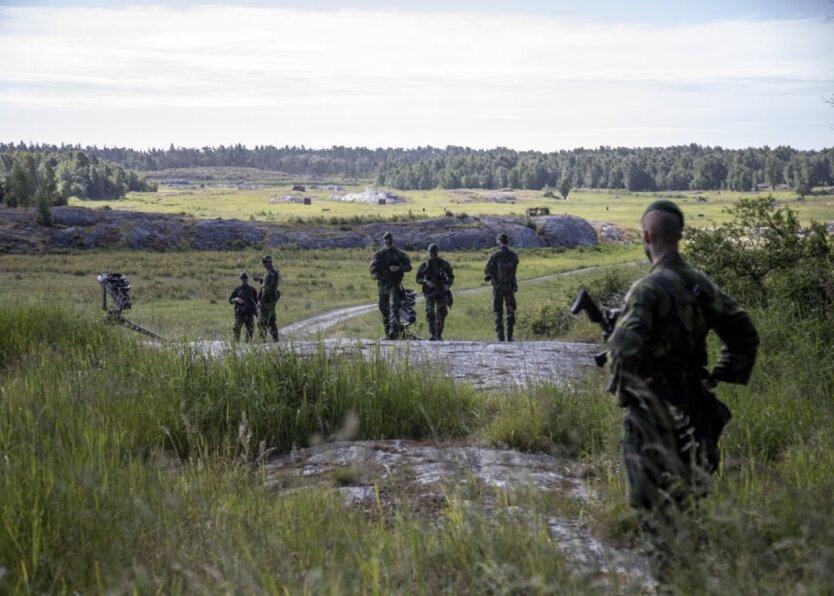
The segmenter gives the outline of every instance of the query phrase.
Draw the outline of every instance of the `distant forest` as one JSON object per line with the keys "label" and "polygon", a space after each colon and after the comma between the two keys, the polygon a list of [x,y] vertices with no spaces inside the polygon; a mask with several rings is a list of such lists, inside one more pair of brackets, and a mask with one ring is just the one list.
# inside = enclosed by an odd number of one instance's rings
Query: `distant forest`
{"label": "distant forest", "polygon": [[121,199],[130,191],[156,191],[156,184],[146,181],[136,173],[110,161],[101,158],[93,151],[49,149],[43,146],[35,147],[0,145],[0,203],[10,207],[20,207],[37,206],[44,210],[52,206],[65,204],[70,196],[89,199]]}
{"label": "distant forest", "polygon": [[472,188],[495,189],[506,187],[537,190],[564,187],[623,189],[631,191],[733,190],[744,191],[787,185],[803,197],[815,186],[834,184],[834,147],[818,151],[803,151],[784,146],[734,150],[693,144],[664,148],[583,148],[553,152],[519,151],[503,148],[483,150],[452,146],[444,148],[420,147],[415,149],[383,148],[372,149],[335,146],[328,149],[293,147],[256,146],[251,149],[241,145],[211,147],[138,150],[122,148],[10,144],[0,144],[0,153],[15,151],[55,154],[83,152],[132,170],[146,171],[200,167],[246,167],[314,178],[366,179],[379,185],[405,190],[444,188]]}

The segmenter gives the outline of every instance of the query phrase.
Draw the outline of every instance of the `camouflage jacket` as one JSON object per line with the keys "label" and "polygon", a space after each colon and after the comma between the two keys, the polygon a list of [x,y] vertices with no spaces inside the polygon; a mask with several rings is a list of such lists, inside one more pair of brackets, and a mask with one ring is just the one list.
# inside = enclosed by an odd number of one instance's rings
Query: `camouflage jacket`
{"label": "camouflage jacket", "polygon": [[[649,274],[635,283],[626,296],[624,309],[608,342],[610,352],[612,391],[617,395],[620,405],[626,405],[633,391],[644,384],[657,388],[659,393],[675,394],[677,389],[699,383],[709,373],[716,381],[747,384],[755,361],[759,338],[751,319],[733,299],[723,292],[704,275],[685,262],[677,252],[665,256],[656,263]],[[707,334],[714,329],[722,343],[719,357],[711,371],[707,371]],[[670,388],[669,392],[659,391],[663,387]]]}
{"label": "camouflage jacket", "polygon": [[[371,275],[379,282],[386,285],[391,284],[399,285],[402,281],[405,272],[411,271],[412,267],[410,260],[407,254],[395,247],[384,248],[374,253],[369,268]],[[400,266],[400,270],[392,273],[388,268],[392,265]]]}
{"label": "camouflage jacket", "polygon": [[[257,306],[258,295],[257,291],[253,286],[241,284],[233,290],[229,298],[229,302],[234,305],[236,313],[245,314],[255,314],[257,311]],[[243,299],[243,303],[237,303],[234,298],[239,298]]]}
{"label": "camouflage jacket", "polygon": [[[430,258],[419,265],[416,275],[416,282],[422,285],[423,294],[430,294],[434,293],[444,285],[451,286],[454,280],[454,275],[452,266],[444,259],[438,257],[434,258]],[[426,285],[426,281],[430,281],[434,283],[435,287],[433,288]]]}
{"label": "camouflage jacket", "polygon": [[271,268],[266,271],[265,277],[264,275],[258,295],[260,304],[271,305],[277,303],[280,296],[278,288],[280,283],[280,273],[276,268]]}
{"label": "camouflage jacket", "polygon": [[497,286],[503,289],[508,289],[517,290],[516,272],[519,261],[518,255],[506,246],[503,246],[490,255],[484,270],[485,278],[489,279],[493,286]]}

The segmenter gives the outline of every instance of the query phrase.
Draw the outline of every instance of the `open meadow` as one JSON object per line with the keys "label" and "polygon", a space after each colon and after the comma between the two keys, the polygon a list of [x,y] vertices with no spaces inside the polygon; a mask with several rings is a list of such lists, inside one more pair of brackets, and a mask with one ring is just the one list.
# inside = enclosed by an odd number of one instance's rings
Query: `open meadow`
{"label": "open meadow", "polygon": [[[593,222],[613,223],[631,231],[637,231],[640,215],[648,203],[659,198],[669,198],[679,202],[691,225],[701,227],[728,221],[724,208],[734,204],[740,199],[771,194],[775,200],[796,209],[802,220],[834,221],[834,195],[828,190],[799,201],[793,191],[783,191],[758,193],[723,191],[661,192],[656,193],[609,190],[575,189],[569,195],[567,200],[545,197],[541,191],[519,190],[504,192],[485,190],[468,190],[392,191],[408,200],[403,204],[372,205],[334,200],[331,196],[364,191],[366,186],[346,186],[339,192],[310,187],[304,192],[291,191],[292,185],[258,185],[254,188],[244,184],[224,186],[162,186],[157,193],[131,193],[122,201],[84,201],[70,198],[70,205],[190,215],[199,218],[216,218],[266,221],[280,223],[307,223],[339,227],[353,224],[389,220],[406,221],[411,218],[440,217],[447,213],[475,215],[507,215],[524,216],[529,207],[548,207],[552,214],[567,214],[581,217]],[[311,204],[271,201],[286,196],[311,199]]]}

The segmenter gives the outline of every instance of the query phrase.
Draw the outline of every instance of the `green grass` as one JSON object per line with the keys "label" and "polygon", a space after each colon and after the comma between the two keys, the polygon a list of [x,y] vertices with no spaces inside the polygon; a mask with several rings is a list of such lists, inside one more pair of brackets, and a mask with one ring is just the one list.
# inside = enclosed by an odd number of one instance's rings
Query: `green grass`
{"label": "green grass", "polygon": [[[550,516],[566,516],[613,543],[636,545],[636,526],[625,502],[618,453],[620,412],[596,375],[570,389],[543,385],[509,394],[481,393],[426,374],[420,367],[315,356],[305,360],[285,352],[250,352],[213,359],[173,347],[150,348],[138,336],[100,325],[95,285],[88,299],[67,300],[72,284],[91,285],[84,265],[95,273],[103,259],[150,268],[164,266],[193,291],[208,262],[219,270],[247,253],[197,255],[94,254],[4,258],[0,325],[0,593],[200,592],[293,593],[601,593],[637,591],[624,583],[606,586],[573,576],[544,523]],[[723,438],[724,464],[702,509],[703,550],[686,561],[693,571],[680,577],[682,593],[828,593],[834,582],[834,535],[829,518],[834,502],[834,365],[831,358],[834,330],[831,319],[805,320],[783,307],[751,311],[762,337],[761,357],[749,387],[719,386],[719,394],[735,414]],[[370,511],[348,507],[329,486],[280,490],[264,482],[262,456],[323,440],[386,437],[478,443],[559,454],[573,459],[597,495],[586,504],[530,490],[491,491],[475,486],[449,490],[436,512],[417,509],[395,485]],[[489,511],[493,501],[520,507],[526,515]],[[476,279],[481,256],[474,253],[462,279]],[[592,328],[576,322],[569,335],[596,334]],[[542,299],[564,295],[570,287],[552,286]],[[550,255],[541,255],[542,269],[551,268]],[[592,258],[614,258],[616,254],[592,253]]]}
{"label": "green grass", "polygon": [[[338,227],[370,221],[442,216],[447,213],[475,215],[510,215],[523,216],[528,207],[547,206],[553,214],[571,214],[593,221],[614,223],[636,232],[643,209],[656,198],[672,198],[680,203],[690,225],[704,226],[727,221],[727,216],[721,211],[741,199],[769,194],[724,191],[692,192],[633,193],[627,191],[579,189],[572,191],[566,201],[542,197],[542,191],[514,190],[515,203],[499,203],[490,201],[489,197],[500,193],[484,190],[466,190],[394,191],[407,199],[407,203],[382,206],[350,203],[329,199],[333,192],[324,190],[309,190],[303,193],[290,191],[292,185],[275,185],[253,190],[241,189],[235,186],[202,188],[195,186],[183,188],[163,187],[156,193],[131,193],[122,201],[82,201],[72,198],[69,204],[139,211],[189,215],[199,218],[248,219],[281,223],[305,222]],[[801,202],[790,190],[770,193],[779,203],[787,203],[796,209],[804,222],[809,220],[828,221],[834,219],[834,195],[810,196]],[[270,199],[288,195],[310,197],[313,204],[270,203]],[[361,192],[365,186],[345,186],[344,192]],[[705,198],[705,202],[696,201],[696,195]]]}
{"label": "green grass", "polygon": [[[262,273],[261,252],[247,250],[231,252],[205,252],[159,253],[120,251],[96,251],[62,254],[24,256],[0,255],[0,283],[6,293],[26,300],[48,298],[78,305],[88,314],[101,313],[101,291],[94,277],[103,270],[127,274],[132,285],[133,309],[125,314],[129,319],[169,338],[229,339],[233,322],[233,307],[227,302],[230,292],[239,282],[237,274],[246,269],[250,275]],[[283,250],[272,253],[282,276],[282,296],[277,312],[279,326],[311,317],[338,307],[376,302],[376,284],[367,271],[373,249],[335,249],[331,250]],[[613,264],[641,258],[637,247],[608,246],[603,248],[569,250],[541,249],[520,251],[522,262],[521,278],[525,279],[596,264]],[[483,268],[490,250],[443,253],[455,267],[456,279],[455,288],[484,287]],[[415,288],[414,277],[418,264],[427,255],[411,252],[414,271],[406,278],[406,286]],[[358,335],[354,337],[378,337],[375,328],[372,335]]]}

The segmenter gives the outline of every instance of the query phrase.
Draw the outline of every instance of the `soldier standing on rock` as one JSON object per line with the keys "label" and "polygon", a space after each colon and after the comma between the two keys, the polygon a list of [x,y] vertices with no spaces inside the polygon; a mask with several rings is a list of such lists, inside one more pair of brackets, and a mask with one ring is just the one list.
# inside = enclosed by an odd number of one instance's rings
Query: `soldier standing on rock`
{"label": "soldier standing on rock", "polygon": [[[519,258],[508,246],[509,238],[505,232],[497,235],[497,242],[499,249],[490,255],[484,271],[486,281],[491,281],[493,288],[492,308],[495,316],[495,325],[498,341],[512,341],[515,322],[516,305],[515,294],[518,289],[516,274]],[[504,325],[504,307],[506,307],[506,336]]]}
{"label": "soldier standing on rock", "polygon": [[[625,306],[610,338],[611,388],[625,412],[621,439],[628,502],[636,511],[654,574],[662,587],[674,583],[676,566],[690,565],[691,547],[698,542],[690,531],[697,500],[707,494],[709,475],[717,469],[719,461],[718,439],[731,414],[711,390],[720,382],[747,384],[754,366],[759,340],[754,324],[744,310],[705,276],[683,260],[678,251],[685,218],[677,205],[665,199],[650,204],[641,220],[644,249],[652,265],[651,272],[632,286],[626,297]],[[719,358],[710,370],[707,366],[707,335],[714,329],[722,344]]]}
{"label": "soldier standing on rock", "polygon": [[266,272],[264,277],[255,277],[255,280],[260,282],[261,286],[258,295],[258,322],[261,339],[265,342],[268,330],[274,343],[278,341],[278,334],[275,309],[280,296],[280,292],[278,288],[280,283],[280,272],[273,267],[272,258],[270,255],[264,255],[261,260]]}
{"label": "soldier standing on rock", "polygon": [[445,260],[438,256],[439,250],[437,244],[433,243],[428,246],[429,259],[420,264],[417,271],[416,278],[417,283],[421,284],[423,293],[425,297],[426,317],[430,333],[430,340],[435,341],[441,340],[445,321],[452,299],[450,288],[454,280],[453,267]]}
{"label": "soldier standing on rock", "polygon": [[370,265],[370,272],[378,284],[378,304],[383,320],[385,331],[385,339],[398,339],[400,332],[400,324],[399,319],[401,283],[405,272],[411,271],[412,267],[409,257],[394,246],[394,240],[392,232],[386,232],[383,236],[385,247],[374,253]]}
{"label": "soldier standing on rock", "polygon": [[258,297],[257,292],[254,287],[250,286],[248,282],[248,274],[244,271],[239,274],[240,284],[232,292],[229,298],[229,303],[234,305],[234,310],[235,322],[233,328],[235,342],[240,340],[241,327],[246,326],[247,338],[251,343],[254,331],[254,317],[257,312],[257,303]]}

